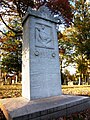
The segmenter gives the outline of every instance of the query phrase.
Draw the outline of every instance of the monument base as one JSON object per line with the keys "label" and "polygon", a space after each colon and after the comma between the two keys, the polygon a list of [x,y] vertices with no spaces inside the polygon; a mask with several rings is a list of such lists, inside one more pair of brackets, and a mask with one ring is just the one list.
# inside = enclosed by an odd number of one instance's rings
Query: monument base
{"label": "monument base", "polygon": [[79,96],[62,95],[60,96],[56,96],[48,98],[41,99],[35,100],[30,101],[22,97],[16,98],[1,99],[0,102],[0,107],[4,114],[7,120],[48,120],[48,119],[50,120],[58,118],[62,116],[67,116],[73,113],[82,111],[88,108],[90,108],[90,99],[89,97]]}

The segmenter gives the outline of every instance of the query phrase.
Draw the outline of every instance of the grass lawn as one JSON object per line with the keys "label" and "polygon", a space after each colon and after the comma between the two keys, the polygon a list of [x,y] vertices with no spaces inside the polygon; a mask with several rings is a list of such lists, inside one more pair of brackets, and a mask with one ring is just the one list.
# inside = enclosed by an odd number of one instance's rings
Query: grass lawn
{"label": "grass lawn", "polygon": [[85,96],[90,96],[90,85],[78,85],[68,86],[64,85],[63,87],[62,85],[62,90],[63,94],[77,95],[79,95],[82,96],[80,95]]}
{"label": "grass lawn", "polygon": [[0,99],[9,98],[16,97],[20,97],[21,95],[21,85],[20,84],[18,85],[6,85],[0,86]]}
{"label": "grass lawn", "polygon": [[[7,98],[17,97],[21,96],[21,91],[22,87],[21,84],[17,84],[19,85],[6,85],[0,86],[0,99]],[[63,95],[64,94],[77,95],[90,96],[90,85],[82,85],[78,86],[80,85],[70,86],[63,85],[62,88]]]}

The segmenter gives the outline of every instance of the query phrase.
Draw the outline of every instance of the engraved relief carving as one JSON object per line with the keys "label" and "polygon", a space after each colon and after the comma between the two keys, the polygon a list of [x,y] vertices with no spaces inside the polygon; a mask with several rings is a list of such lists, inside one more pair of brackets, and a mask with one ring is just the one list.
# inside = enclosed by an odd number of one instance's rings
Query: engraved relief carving
{"label": "engraved relief carving", "polygon": [[55,53],[52,53],[52,54],[53,59],[56,55]]}
{"label": "engraved relief carving", "polygon": [[39,52],[37,51],[36,50],[34,54],[36,55],[34,56],[39,56]]}
{"label": "engraved relief carving", "polygon": [[24,18],[22,23],[24,23],[26,19],[27,19],[29,14],[40,18],[48,20],[57,24],[59,24],[57,23],[61,24],[61,20],[59,19],[62,19],[58,16],[54,16],[54,13],[45,5],[41,6],[38,10],[33,9],[30,7],[28,7],[27,13],[25,17]]}
{"label": "engraved relief carving", "polygon": [[45,32],[45,25],[41,25],[41,26],[40,30],[39,28],[37,28],[38,32],[38,38],[39,36],[38,40],[44,45],[49,44],[47,43],[51,42],[51,38],[49,34],[48,34],[46,30]]}
{"label": "engraved relief carving", "polygon": [[46,16],[47,17],[48,16],[49,17],[54,15],[51,13],[52,12],[48,9],[49,8],[44,5],[39,8],[39,12],[40,12],[42,16]]}
{"label": "engraved relief carving", "polygon": [[43,24],[37,24],[36,27],[36,46],[41,47],[49,48],[53,48],[53,44],[52,35],[51,27],[47,26]]}

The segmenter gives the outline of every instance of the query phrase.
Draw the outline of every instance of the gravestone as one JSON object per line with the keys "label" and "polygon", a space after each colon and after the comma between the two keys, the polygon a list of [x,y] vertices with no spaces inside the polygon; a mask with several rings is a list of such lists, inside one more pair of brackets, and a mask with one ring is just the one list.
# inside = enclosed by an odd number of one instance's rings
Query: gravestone
{"label": "gravestone", "polygon": [[22,58],[22,96],[30,100],[40,98],[44,98],[53,96],[57,96],[62,94],[61,89],[61,77],[60,73],[59,56],[58,45],[57,34],[56,25],[58,22],[58,20],[54,18],[50,11],[46,6],[42,6],[38,11],[33,10],[30,8],[29,8],[27,13],[23,20],[23,39]]}

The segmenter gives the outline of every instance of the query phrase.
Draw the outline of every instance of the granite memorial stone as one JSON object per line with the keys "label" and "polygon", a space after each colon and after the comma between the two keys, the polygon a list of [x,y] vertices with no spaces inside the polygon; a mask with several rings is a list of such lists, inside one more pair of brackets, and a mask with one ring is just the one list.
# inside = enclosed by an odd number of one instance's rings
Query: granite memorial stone
{"label": "granite memorial stone", "polygon": [[38,11],[33,10],[30,8],[29,8],[27,13],[23,20],[23,39],[22,58],[22,96],[30,100],[39,98],[43,98],[60,95],[62,94],[61,89],[61,80],[60,71],[59,58],[58,45],[57,34],[56,25],[58,22],[58,20],[54,18],[50,11],[46,6],[42,6]]}
{"label": "granite memorial stone", "polygon": [[22,97],[13,98],[1,99],[0,100],[0,108],[5,116],[6,120],[49,120],[58,119],[62,116],[70,116],[70,114],[85,110],[90,108],[90,97],[78,96],[60,95],[62,94],[61,89],[60,69],[59,64],[59,60],[58,43],[57,36],[56,25],[58,22],[52,15],[51,17],[50,11],[44,6],[43,6],[37,11],[33,10],[29,8],[28,12],[23,21],[23,32],[24,30],[23,39],[22,60]]}

